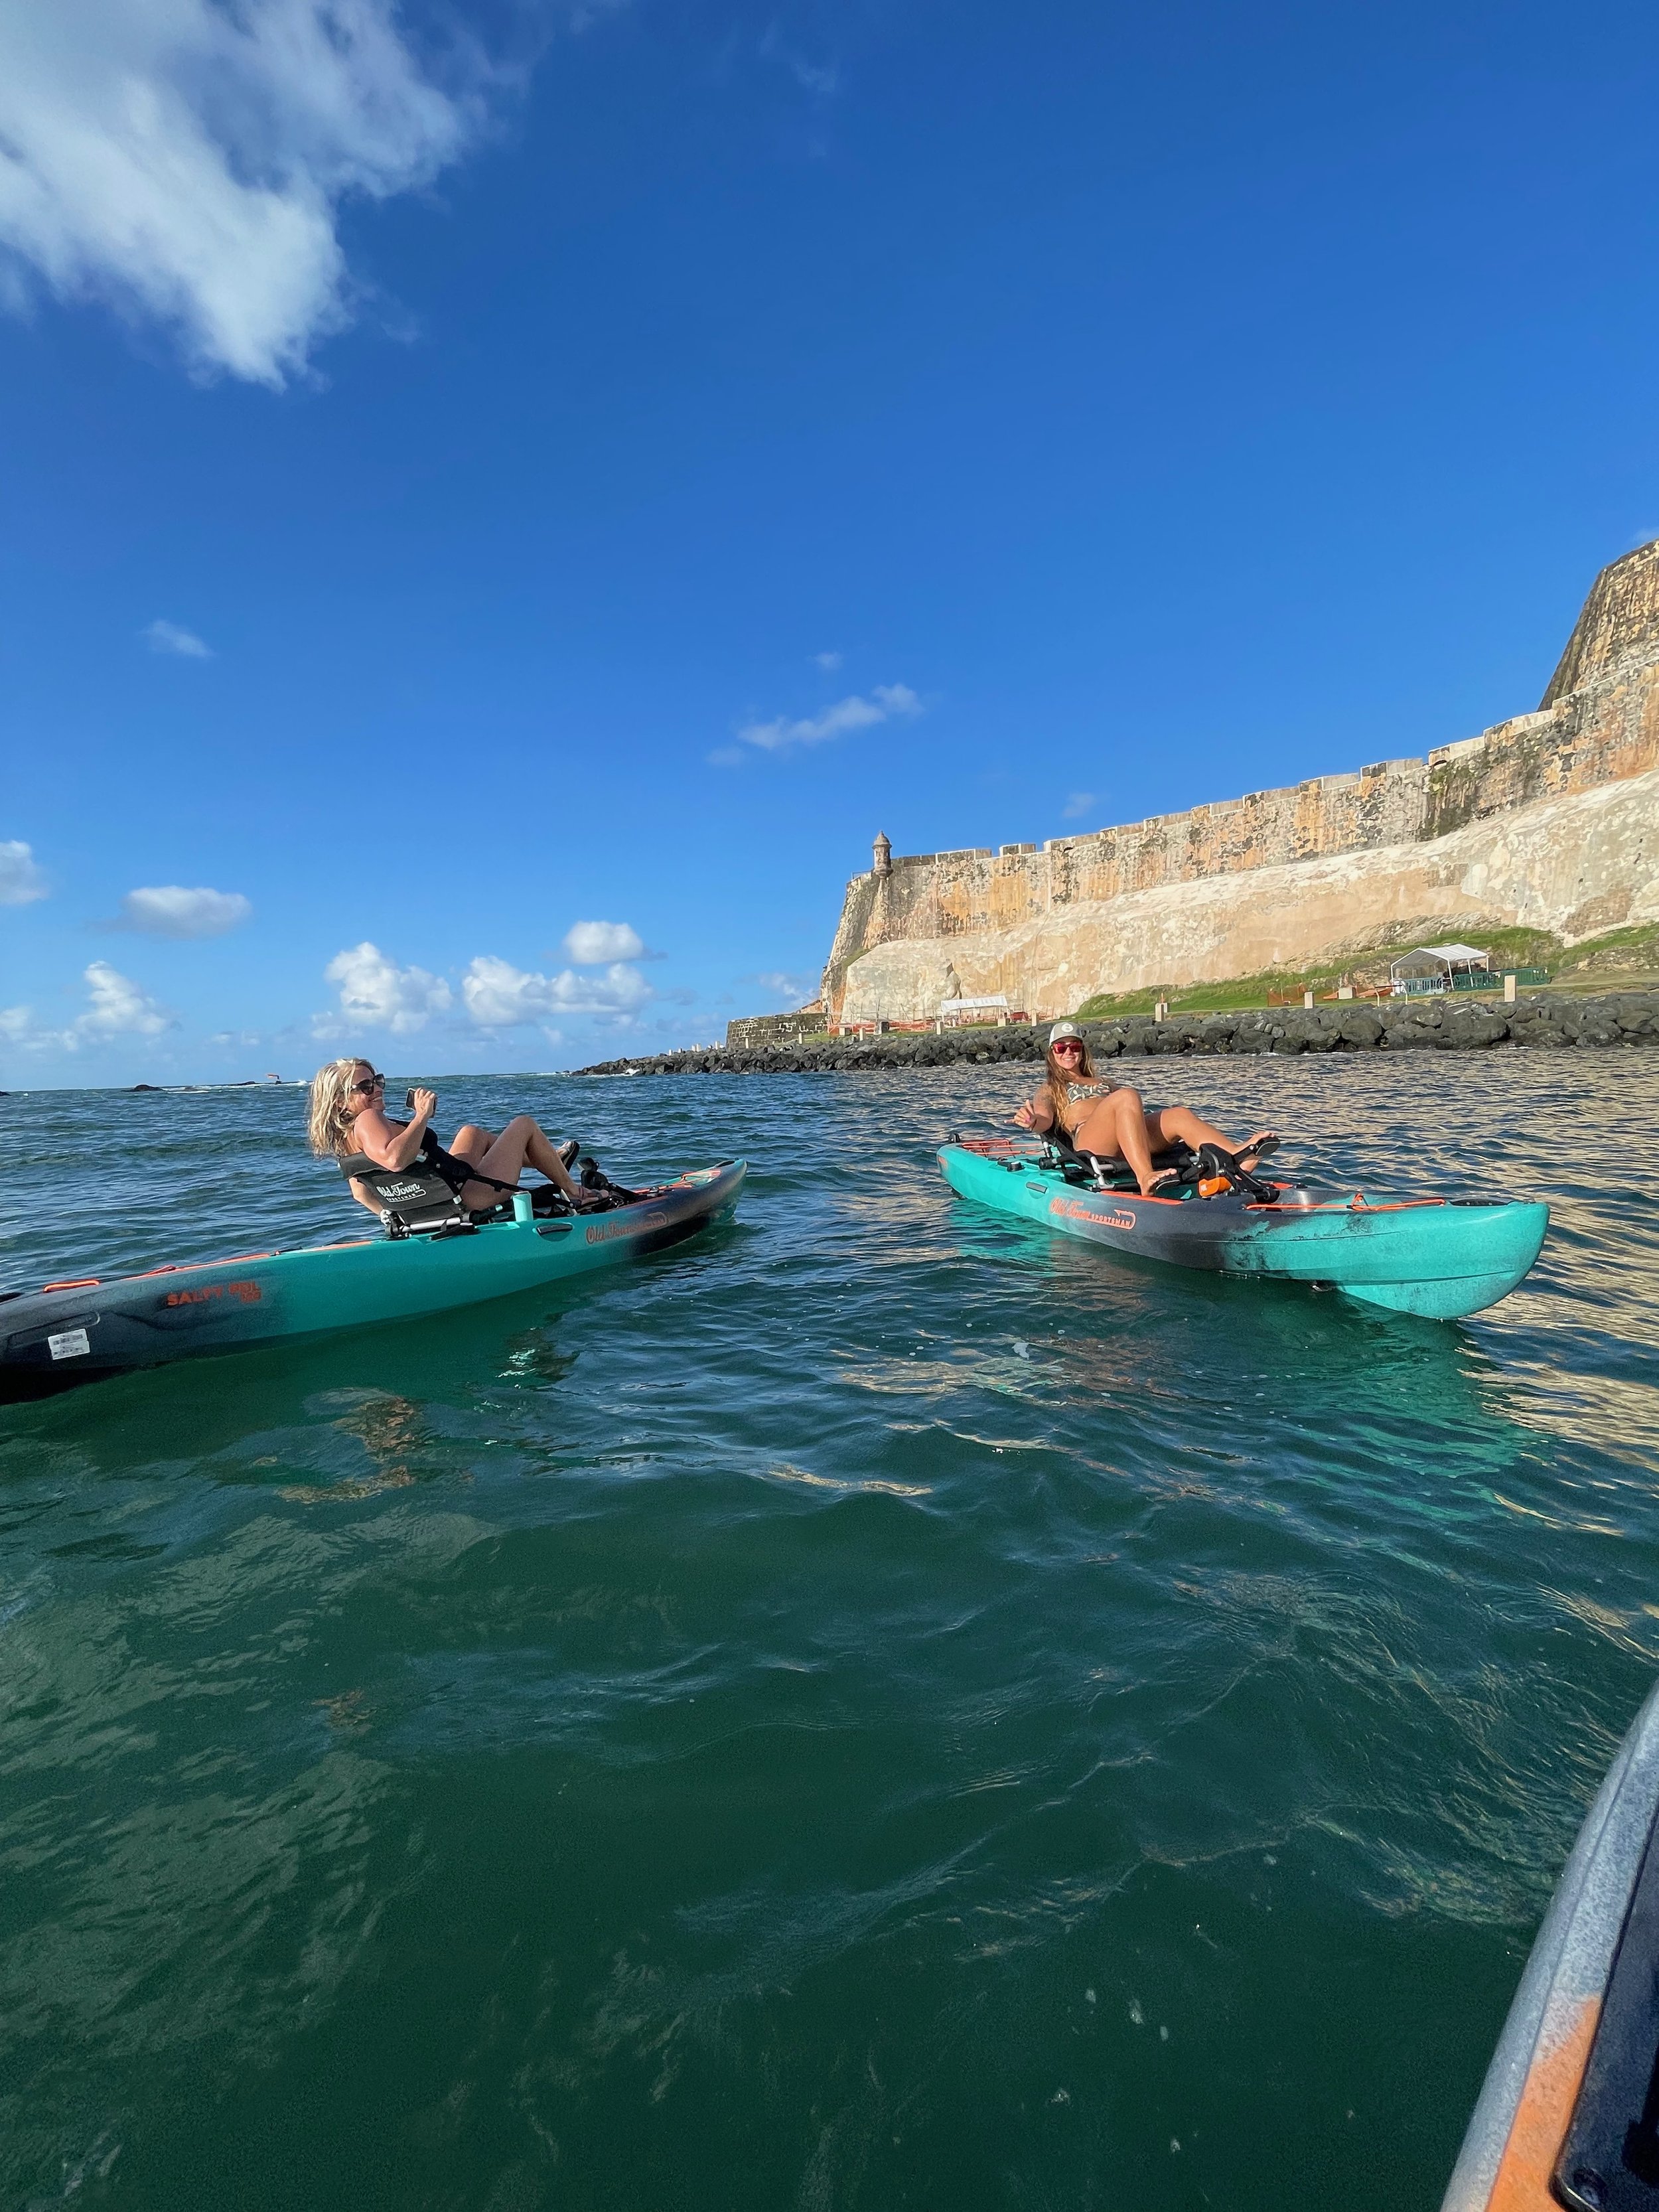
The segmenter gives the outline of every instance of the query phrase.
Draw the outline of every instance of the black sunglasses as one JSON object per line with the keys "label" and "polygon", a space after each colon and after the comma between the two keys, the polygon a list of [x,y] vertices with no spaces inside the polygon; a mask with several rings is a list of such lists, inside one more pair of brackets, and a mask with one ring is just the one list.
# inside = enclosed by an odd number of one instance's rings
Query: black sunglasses
{"label": "black sunglasses", "polygon": [[378,1088],[384,1088],[386,1079],[383,1074],[376,1073],[365,1079],[355,1082],[350,1088],[355,1091],[371,1091]]}

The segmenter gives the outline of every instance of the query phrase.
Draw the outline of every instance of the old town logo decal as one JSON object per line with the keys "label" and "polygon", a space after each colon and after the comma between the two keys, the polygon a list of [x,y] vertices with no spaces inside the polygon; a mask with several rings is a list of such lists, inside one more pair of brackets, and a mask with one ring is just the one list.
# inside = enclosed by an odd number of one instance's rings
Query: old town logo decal
{"label": "old town logo decal", "polygon": [[666,1213],[658,1211],[647,1215],[642,1221],[637,1220],[591,1223],[585,1230],[586,1242],[590,1245],[596,1245],[616,1237],[653,1231],[668,1226]]}
{"label": "old town logo decal", "polygon": [[1051,1215],[1121,1231],[1134,1231],[1139,1225],[1134,1214],[1121,1207],[1104,1214],[1090,1205],[1067,1197],[1057,1196],[1051,1200],[1048,1210]]}

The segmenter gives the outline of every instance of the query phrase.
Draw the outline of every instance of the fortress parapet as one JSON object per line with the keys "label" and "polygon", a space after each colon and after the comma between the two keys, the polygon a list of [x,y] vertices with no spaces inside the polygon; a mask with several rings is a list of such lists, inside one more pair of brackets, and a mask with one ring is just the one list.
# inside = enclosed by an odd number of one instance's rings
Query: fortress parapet
{"label": "fortress parapet", "polygon": [[[872,871],[852,878],[823,981],[825,1006],[841,1012],[853,963],[881,945],[987,942],[1024,929],[1036,949],[1045,923],[1068,927],[1113,902],[1227,876],[1433,843],[1490,818],[1647,775],[1659,765],[1659,540],[1614,562],[1597,577],[1540,708],[1417,758],[1395,759],[1135,823],[1030,843],[895,856],[884,835],[877,838]],[[1010,973],[1003,951],[992,988],[1034,1006],[1044,1002],[1034,974]],[[1240,940],[1237,966],[1212,945],[1207,977],[1249,972],[1260,948]],[[1350,936],[1372,925],[1372,915],[1355,910]]]}

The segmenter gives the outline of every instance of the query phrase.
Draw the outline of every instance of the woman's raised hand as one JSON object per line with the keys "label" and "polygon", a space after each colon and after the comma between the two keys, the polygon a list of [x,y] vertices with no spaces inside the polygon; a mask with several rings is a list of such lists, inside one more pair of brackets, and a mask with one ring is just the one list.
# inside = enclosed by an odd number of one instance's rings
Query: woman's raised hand
{"label": "woman's raised hand", "polygon": [[1017,1125],[1027,1130],[1034,1129],[1035,1117],[1032,1105],[1028,1102],[1021,1105],[1012,1117]]}
{"label": "woman's raised hand", "polygon": [[417,1121],[430,1121],[435,1114],[437,1101],[436,1093],[431,1090],[416,1088],[413,1093],[415,1115]]}

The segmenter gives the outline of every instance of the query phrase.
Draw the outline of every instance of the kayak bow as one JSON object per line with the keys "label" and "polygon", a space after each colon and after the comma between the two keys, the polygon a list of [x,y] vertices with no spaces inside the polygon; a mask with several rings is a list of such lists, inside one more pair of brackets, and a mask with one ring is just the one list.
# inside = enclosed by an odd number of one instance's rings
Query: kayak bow
{"label": "kayak bow", "polygon": [[963,1197],[1109,1249],[1210,1272],[1334,1286],[1367,1304],[1437,1319],[1462,1318],[1493,1304],[1520,1284],[1539,1255],[1549,1215],[1545,1204],[1432,1199],[1370,1203],[1361,1192],[1348,1194],[1279,1184],[1272,1203],[1233,1190],[1210,1199],[1099,1189],[1068,1179],[1040,1144],[996,1141],[983,1147],[950,1142],[937,1155],[949,1183]]}
{"label": "kayak bow", "polygon": [[246,1255],[211,1263],[162,1267],[106,1282],[88,1278],[0,1297],[0,1403],[39,1397],[116,1373],[378,1322],[408,1319],[483,1302],[621,1263],[678,1242],[733,1208],[747,1170],[739,1160],[689,1172],[635,1203],[591,1215],[532,1218],[529,1193],[518,1194],[512,1218],[427,1235],[380,1236],[292,1251]]}

